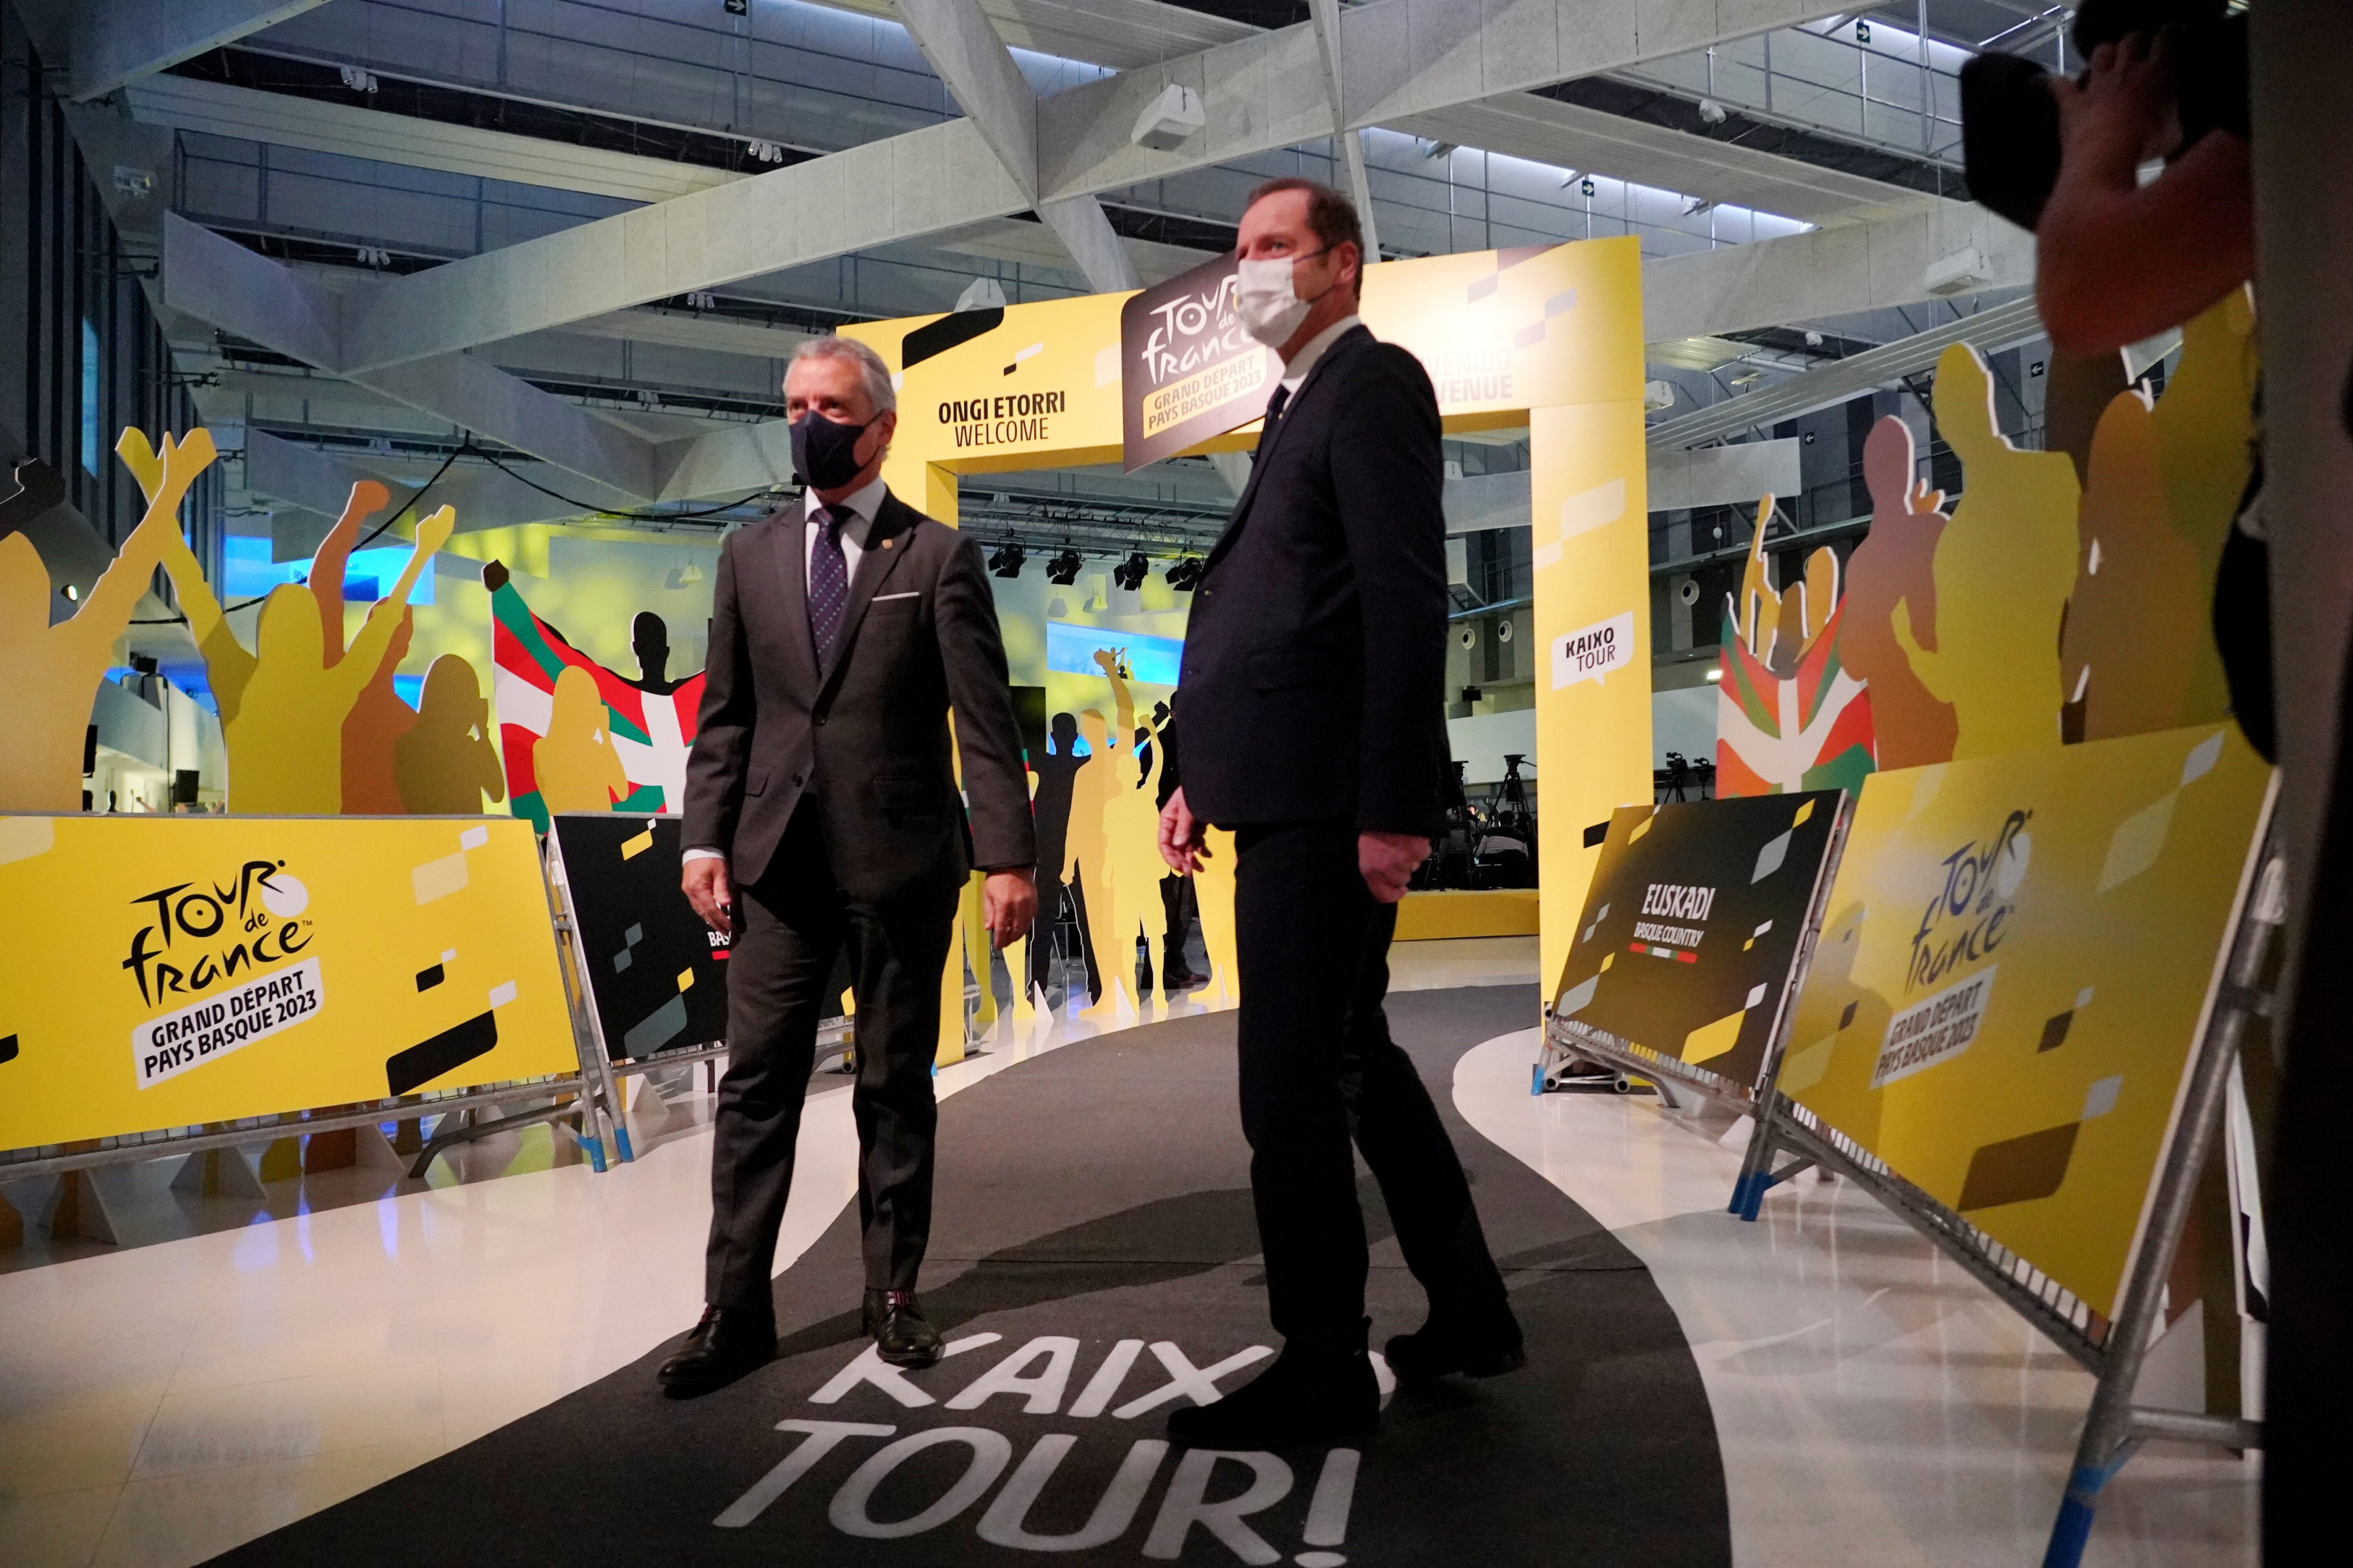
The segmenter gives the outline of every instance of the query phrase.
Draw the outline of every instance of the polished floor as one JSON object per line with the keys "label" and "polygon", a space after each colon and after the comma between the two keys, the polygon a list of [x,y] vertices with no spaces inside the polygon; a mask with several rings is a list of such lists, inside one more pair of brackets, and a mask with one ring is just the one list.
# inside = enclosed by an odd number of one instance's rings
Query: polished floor
{"label": "polished floor", "polygon": [[[697,1081],[637,1102],[638,1163],[597,1178],[543,1126],[484,1142],[414,1184],[384,1171],[342,1170],[272,1185],[267,1201],[188,1197],[169,1189],[169,1165],[125,1173],[116,1186],[126,1246],[47,1239],[37,1226],[0,1264],[0,1564],[194,1563],[373,1485],[613,1373],[691,1321],[697,1309],[708,1156],[707,1103]],[[1607,1224],[1652,1270],[1698,1356],[1723,1452],[1740,1564],[2036,1563],[2090,1384],[2080,1372],[1870,1200],[1840,1184],[1799,1183],[1774,1194],[1753,1226],[1722,1214],[1736,1160],[1721,1119],[1667,1114],[1648,1098],[1527,1094],[1534,1031],[1491,1039],[1461,1058],[1453,1100],[1467,1121]],[[2087,1560],[2102,1564],[2253,1563],[2253,1473],[2231,1458],[2152,1444],[2113,1485]],[[831,1224],[853,1191],[848,1093],[821,1079],[813,1092],[780,1269]],[[1533,982],[1534,942],[1410,943],[1396,965],[1400,989]],[[1105,1024],[1053,1020],[940,1075],[949,1095],[1044,1050],[1082,1047]],[[35,1215],[46,1195],[29,1183],[5,1194]],[[419,1524],[460,1542],[470,1521]]]}

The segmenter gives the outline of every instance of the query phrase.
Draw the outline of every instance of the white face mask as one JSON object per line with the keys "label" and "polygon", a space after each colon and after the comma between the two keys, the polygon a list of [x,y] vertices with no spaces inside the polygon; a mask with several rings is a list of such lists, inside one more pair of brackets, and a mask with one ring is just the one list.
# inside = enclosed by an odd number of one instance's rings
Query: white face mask
{"label": "white face mask", "polygon": [[1242,260],[1238,264],[1236,308],[1247,333],[1266,346],[1276,348],[1288,342],[1309,314],[1313,302],[1297,298],[1293,286],[1293,269],[1297,257]]}

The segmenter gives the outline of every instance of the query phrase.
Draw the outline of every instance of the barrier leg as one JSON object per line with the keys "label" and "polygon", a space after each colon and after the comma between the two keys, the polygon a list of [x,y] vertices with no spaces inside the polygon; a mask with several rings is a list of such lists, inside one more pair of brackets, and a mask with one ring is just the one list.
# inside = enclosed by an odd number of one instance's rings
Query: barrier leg
{"label": "barrier leg", "polygon": [[[2228,1079],[2247,1017],[2267,1013],[2270,998],[2255,990],[2277,913],[2270,892],[2259,891],[2239,919],[2214,1010],[2195,1048],[2178,1125],[2159,1166],[2140,1246],[2120,1291],[2107,1345],[2066,1489],[2046,1551],[2043,1568],[2077,1568],[2094,1521],[2099,1492],[2137,1447],[2132,1398],[2147,1349],[2162,1325],[2162,1297],[2207,1150],[2222,1118]],[[2280,870],[2266,837],[2261,885],[2275,889]],[[2202,1416],[2166,1422],[2166,1430],[2185,1426],[2210,1441]],[[2223,1439],[2258,1440],[2261,1432],[2249,1425]]]}
{"label": "barrier leg", "polygon": [[1779,1113],[1778,1090],[1769,1089],[1761,1097],[1755,1111],[1752,1134],[1728,1205],[1728,1212],[1746,1221],[1756,1221],[1763,1191],[1772,1184],[1767,1180],[1761,1180],[1769,1170],[1775,1146],[1774,1129]]}

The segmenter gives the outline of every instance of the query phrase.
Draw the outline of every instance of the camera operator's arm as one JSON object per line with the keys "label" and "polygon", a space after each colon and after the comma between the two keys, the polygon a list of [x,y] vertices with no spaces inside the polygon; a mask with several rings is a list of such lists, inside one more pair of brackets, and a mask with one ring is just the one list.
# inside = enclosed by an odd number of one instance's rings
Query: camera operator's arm
{"label": "camera operator's arm", "polygon": [[2055,347],[2076,355],[2111,352],[2186,321],[2253,275],[2253,240],[2249,149],[2243,139],[2221,130],[2209,131],[2146,186],[2136,184],[2138,164],[2164,151],[2173,110],[2173,75],[2165,41],[2137,36],[2095,49],[2084,85],[2053,78],[2063,148],[2060,173],[2037,228],[2037,303]]}

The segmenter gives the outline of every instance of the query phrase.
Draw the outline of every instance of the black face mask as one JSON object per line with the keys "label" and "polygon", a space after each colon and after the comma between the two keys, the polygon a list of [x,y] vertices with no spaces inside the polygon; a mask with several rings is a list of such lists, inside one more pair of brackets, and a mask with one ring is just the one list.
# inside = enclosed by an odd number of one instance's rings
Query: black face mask
{"label": "black face mask", "polygon": [[870,426],[837,423],[811,411],[790,423],[791,451],[797,474],[804,484],[821,489],[838,489],[851,481],[864,466],[855,455],[856,446]]}

